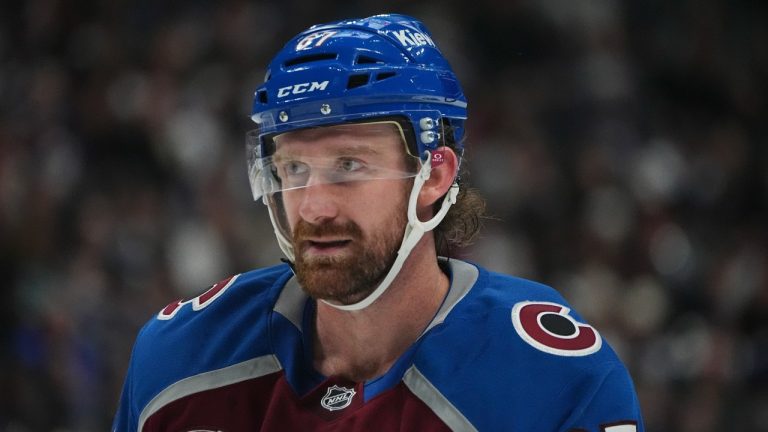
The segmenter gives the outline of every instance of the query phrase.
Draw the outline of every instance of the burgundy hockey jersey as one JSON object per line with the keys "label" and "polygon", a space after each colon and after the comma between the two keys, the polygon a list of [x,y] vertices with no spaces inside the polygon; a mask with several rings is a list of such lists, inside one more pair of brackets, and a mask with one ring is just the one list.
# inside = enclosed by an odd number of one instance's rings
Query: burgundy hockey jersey
{"label": "burgundy hockey jersey", "polygon": [[555,290],[538,283],[490,272],[460,260],[443,260],[443,265],[451,277],[451,288],[442,306],[422,336],[405,352],[385,375],[361,384],[319,374],[312,367],[312,323],[316,304],[303,293],[287,264],[237,275],[219,283],[193,300],[172,303],[151,320],[137,336],[113,431],[451,431],[553,431],[636,432],[644,429],[632,381],[622,363],[596,330],[581,320]]}

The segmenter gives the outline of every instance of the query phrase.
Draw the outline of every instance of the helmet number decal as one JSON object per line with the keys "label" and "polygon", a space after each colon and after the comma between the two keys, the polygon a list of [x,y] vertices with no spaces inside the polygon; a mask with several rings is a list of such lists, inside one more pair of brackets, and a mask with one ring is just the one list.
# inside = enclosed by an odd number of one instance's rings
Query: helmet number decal
{"label": "helmet number decal", "polygon": [[541,351],[560,356],[586,356],[599,350],[602,345],[602,340],[600,335],[593,327],[586,324],[577,322],[569,313],[571,309],[555,303],[525,301],[514,305],[511,316],[515,330],[526,343]]}
{"label": "helmet number decal", "polygon": [[299,51],[321,46],[326,40],[338,32],[336,31],[322,31],[313,33],[299,40],[296,46],[296,50]]}

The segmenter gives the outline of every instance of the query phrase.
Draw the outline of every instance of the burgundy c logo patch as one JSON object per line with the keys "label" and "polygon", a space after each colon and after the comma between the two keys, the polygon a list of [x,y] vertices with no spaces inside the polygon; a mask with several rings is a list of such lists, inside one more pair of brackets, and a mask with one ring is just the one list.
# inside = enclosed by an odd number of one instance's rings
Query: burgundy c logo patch
{"label": "burgundy c logo patch", "polygon": [[515,304],[512,310],[512,321],[515,329],[522,339],[532,346],[547,353],[564,356],[583,356],[591,354],[599,350],[602,345],[602,339],[598,332],[592,327],[586,324],[576,322],[569,314],[570,308],[554,303],[525,301]]}

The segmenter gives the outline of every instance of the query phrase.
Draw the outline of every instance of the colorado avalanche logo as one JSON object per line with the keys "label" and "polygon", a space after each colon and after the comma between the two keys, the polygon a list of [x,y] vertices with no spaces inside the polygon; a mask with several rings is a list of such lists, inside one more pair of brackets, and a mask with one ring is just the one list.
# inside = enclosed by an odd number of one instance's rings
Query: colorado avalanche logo
{"label": "colorado avalanche logo", "polygon": [[321,406],[330,411],[342,410],[350,405],[356,393],[354,389],[350,389],[334,385],[328,388],[327,392],[321,400]]}
{"label": "colorado avalanche logo", "polygon": [[599,333],[592,327],[586,324],[576,322],[569,314],[570,309],[558,304],[546,302],[526,302],[517,303],[512,310],[512,321],[515,329],[524,341],[536,348],[547,353],[564,356],[585,356],[598,351],[602,345],[602,339]]}

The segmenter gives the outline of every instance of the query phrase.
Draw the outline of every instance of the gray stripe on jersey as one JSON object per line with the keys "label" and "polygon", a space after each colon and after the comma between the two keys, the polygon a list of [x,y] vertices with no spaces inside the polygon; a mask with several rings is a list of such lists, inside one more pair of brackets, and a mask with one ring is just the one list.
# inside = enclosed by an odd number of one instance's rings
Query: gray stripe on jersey
{"label": "gray stripe on jersey", "polygon": [[141,431],[149,417],[168,404],[187,396],[206,390],[222,387],[273,373],[283,369],[275,355],[266,355],[229,366],[224,368],[206,372],[183,379],[168,386],[157,395],[145,406],[140,415],[137,430]]}
{"label": "gray stripe on jersey", "polygon": [[474,285],[479,275],[478,269],[474,266],[463,261],[440,257],[441,263],[447,263],[451,269],[451,285],[450,290],[442,306],[435,316],[435,317],[424,332],[425,333],[435,326],[442,323],[451,311],[470,290]]}
{"label": "gray stripe on jersey", "polygon": [[302,289],[294,275],[287,281],[278,298],[274,307],[274,311],[280,313],[292,323],[300,330],[302,329],[302,320],[304,308],[307,298],[307,296]]}
{"label": "gray stripe on jersey", "polygon": [[403,377],[403,381],[413,394],[421,400],[453,431],[465,431],[469,432],[477,430],[461,412],[414,366],[411,366]]}

